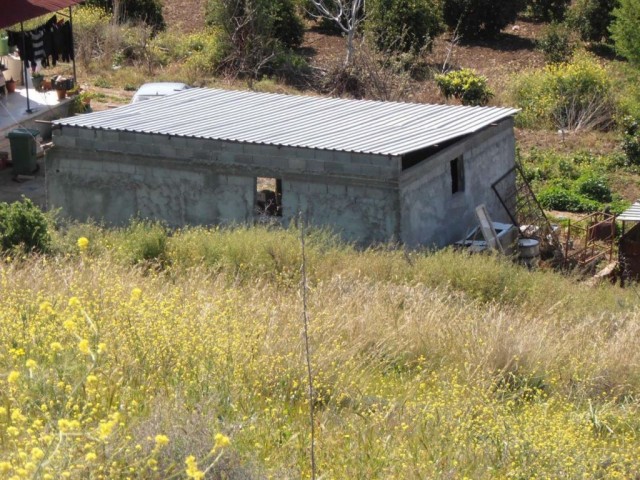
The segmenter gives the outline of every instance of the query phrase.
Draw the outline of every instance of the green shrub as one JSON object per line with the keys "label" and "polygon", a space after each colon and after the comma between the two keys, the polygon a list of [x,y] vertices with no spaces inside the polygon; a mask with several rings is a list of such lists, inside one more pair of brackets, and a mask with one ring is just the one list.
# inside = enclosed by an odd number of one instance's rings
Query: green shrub
{"label": "green shrub", "polygon": [[518,117],[519,125],[532,128],[556,128],[567,130],[607,129],[613,124],[615,112],[615,102],[613,97],[612,86],[607,71],[590,56],[580,54],[569,63],[551,64],[542,69],[519,75],[515,81],[513,88],[514,101],[522,110]]}
{"label": "green shrub", "polygon": [[528,0],[528,7],[532,17],[536,20],[545,22],[558,21],[562,21],[571,2],[571,0]]}
{"label": "green shrub", "polygon": [[544,188],[537,194],[537,198],[541,206],[546,209],[565,211],[577,213],[581,213],[597,211],[600,207],[598,203],[560,185],[552,185]]}
{"label": "green shrub", "polygon": [[571,31],[563,24],[553,23],[544,29],[542,38],[538,42],[538,47],[544,54],[546,62],[551,63],[560,63],[569,61],[574,51],[574,45],[571,39]]}
{"label": "green shrub", "polygon": [[430,47],[432,39],[441,32],[443,27],[440,3],[435,0],[376,0],[367,4],[366,29],[373,34],[377,47],[383,51],[406,52],[418,52],[426,47]]}
{"label": "green shrub", "polygon": [[637,66],[640,65],[640,0],[620,0],[620,6],[613,11],[614,20],[610,28],[611,36],[615,43],[616,51],[626,58],[633,64]]}
{"label": "green shrub", "polygon": [[42,211],[28,199],[23,197],[22,201],[9,204],[4,202],[0,203],[0,245],[3,250],[9,250],[17,247],[22,249],[26,252],[33,251],[44,252],[49,249],[51,241],[51,237],[49,233],[49,227],[47,219]]}
{"label": "green shrub", "polygon": [[461,101],[462,105],[470,105],[475,106],[482,105],[486,105],[493,95],[487,84],[487,79],[470,69],[462,69],[458,71],[453,71],[446,74],[436,76],[435,81],[443,95],[448,99],[453,97]]}
{"label": "green shrub", "polygon": [[126,262],[132,264],[148,261],[164,261],[166,257],[168,234],[166,227],[162,223],[149,221],[133,220],[129,226],[120,232],[119,246],[117,255]]}
{"label": "green shrub", "polygon": [[618,4],[618,0],[576,0],[569,11],[568,18],[569,25],[577,31],[583,40],[598,42],[607,40],[609,36],[609,28],[613,20],[613,10]]}
{"label": "green shrub", "polygon": [[524,0],[443,0],[443,17],[445,22],[452,30],[456,29],[465,38],[471,38],[483,36],[490,37],[496,36],[507,25],[515,21],[519,12],[524,8],[525,4]]}
{"label": "green shrub", "polygon": [[625,117],[623,120],[623,127],[624,131],[623,136],[622,148],[627,158],[629,164],[640,165],[640,126],[637,120],[632,117]]}
{"label": "green shrub", "polygon": [[591,172],[587,172],[576,181],[576,191],[580,194],[589,199],[599,202],[607,203],[612,201],[612,192],[607,183],[606,179],[600,175]]}

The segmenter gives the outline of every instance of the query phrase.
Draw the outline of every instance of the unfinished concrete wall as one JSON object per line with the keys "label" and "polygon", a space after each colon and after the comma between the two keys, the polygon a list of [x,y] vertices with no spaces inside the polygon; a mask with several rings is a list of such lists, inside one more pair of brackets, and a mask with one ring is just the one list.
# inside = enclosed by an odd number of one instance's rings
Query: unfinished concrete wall
{"label": "unfinished concrete wall", "polygon": [[283,225],[302,213],[312,224],[331,226],[347,240],[365,243],[398,238],[400,229],[398,190],[399,158],[392,157],[224,142],[211,140],[67,127],[54,131],[54,148],[48,152],[46,160],[48,207],[61,208],[63,215],[80,220],[91,218],[121,225],[127,223],[132,216],[165,220],[170,225],[244,223],[255,221],[256,177],[280,178],[283,182]]}
{"label": "unfinished concrete wall", "polygon": [[[420,245],[441,247],[463,238],[470,229],[477,225],[475,214],[475,207],[480,204],[485,204],[493,221],[510,222],[508,214],[491,188],[492,184],[515,165],[515,142],[512,119],[507,119],[474,135],[467,137],[404,171],[400,175],[401,230],[402,241],[410,247],[415,247]],[[452,194],[451,160],[463,155],[464,190]],[[514,174],[507,182],[515,182]]]}

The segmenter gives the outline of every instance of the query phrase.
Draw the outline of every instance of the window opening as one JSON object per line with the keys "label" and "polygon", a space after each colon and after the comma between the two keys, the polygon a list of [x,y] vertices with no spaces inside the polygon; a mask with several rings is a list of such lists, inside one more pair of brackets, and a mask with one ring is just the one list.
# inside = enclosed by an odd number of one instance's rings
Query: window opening
{"label": "window opening", "polygon": [[256,183],[256,210],[259,215],[282,217],[282,179],[263,177],[258,177]]}
{"label": "window opening", "polygon": [[452,188],[452,194],[464,191],[464,175],[463,160],[462,156],[460,156],[450,161],[451,184]]}

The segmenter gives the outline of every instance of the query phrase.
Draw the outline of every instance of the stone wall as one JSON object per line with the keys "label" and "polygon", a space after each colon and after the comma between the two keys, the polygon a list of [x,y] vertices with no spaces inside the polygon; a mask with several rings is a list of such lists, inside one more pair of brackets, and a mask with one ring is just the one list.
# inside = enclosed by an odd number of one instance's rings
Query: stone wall
{"label": "stone wall", "polygon": [[[401,228],[401,240],[412,248],[420,245],[440,247],[450,244],[465,237],[468,232],[478,224],[475,214],[475,207],[480,204],[485,204],[493,221],[510,223],[509,216],[490,186],[512,167],[515,161],[515,141],[513,133],[513,120],[507,119],[476,134],[460,141],[439,152],[433,156],[402,172],[400,176]],[[452,193],[450,161],[463,155],[464,183],[464,190],[456,193]],[[515,175],[507,181],[516,182]]]}

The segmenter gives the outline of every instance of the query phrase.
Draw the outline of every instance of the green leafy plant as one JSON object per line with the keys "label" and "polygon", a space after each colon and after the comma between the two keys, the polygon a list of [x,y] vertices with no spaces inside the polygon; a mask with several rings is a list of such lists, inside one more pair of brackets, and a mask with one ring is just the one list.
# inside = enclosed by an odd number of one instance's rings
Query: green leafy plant
{"label": "green leafy plant", "polygon": [[571,32],[564,24],[552,23],[544,30],[542,38],[538,42],[538,48],[545,54],[545,60],[549,63],[560,63],[569,61],[574,52],[574,45],[571,39]]}
{"label": "green leafy plant", "polygon": [[609,27],[613,20],[613,10],[618,4],[618,0],[576,0],[569,11],[567,20],[569,25],[578,32],[583,40],[599,42],[608,40],[609,34]]}
{"label": "green leafy plant", "polygon": [[593,172],[587,172],[576,181],[576,191],[580,194],[587,198],[599,202],[606,203],[612,201],[612,192],[604,177]]}
{"label": "green leafy plant", "polygon": [[493,96],[493,92],[488,88],[486,77],[478,74],[474,71],[470,69],[462,69],[457,71],[453,71],[445,74],[437,75],[435,80],[442,94],[448,99],[452,97],[458,99],[464,105],[476,106],[481,105],[486,105]]}
{"label": "green leafy plant", "polygon": [[614,20],[610,28],[611,36],[615,43],[616,51],[626,58],[636,66],[640,65],[640,0],[620,0],[619,7],[613,11]]}
{"label": "green leafy plant", "polygon": [[46,217],[42,211],[29,199],[23,197],[22,201],[9,204],[5,202],[0,203],[0,244],[3,250],[7,250],[18,247],[22,249],[26,252],[31,251],[45,252],[49,249],[51,241],[48,222]]}
{"label": "green leafy plant", "polygon": [[442,31],[443,27],[441,11],[439,2],[432,0],[375,0],[367,4],[366,30],[372,33],[378,48],[382,51],[405,52],[418,52],[430,46],[432,39]]}
{"label": "green leafy plant", "polygon": [[577,213],[581,213],[597,211],[600,207],[599,203],[591,200],[580,194],[561,185],[552,185],[542,189],[538,194],[537,198],[542,207],[546,209],[565,211]]}
{"label": "green leafy plant", "polygon": [[629,164],[640,165],[640,125],[636,119],[628,116],[623,119],[623,137],[622,148],[626,156]]}

